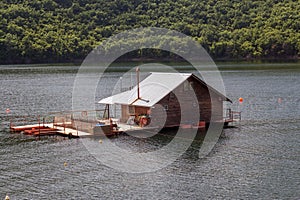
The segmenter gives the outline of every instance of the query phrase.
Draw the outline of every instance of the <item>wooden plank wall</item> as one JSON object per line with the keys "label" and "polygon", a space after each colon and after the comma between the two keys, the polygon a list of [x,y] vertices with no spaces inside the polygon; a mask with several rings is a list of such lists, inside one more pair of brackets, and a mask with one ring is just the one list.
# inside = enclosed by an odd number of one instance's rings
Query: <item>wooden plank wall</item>
{"label": "wooden plank wall", "polygon": [[[198,81],[194,77],[190,77],[186,82],[180,85],[174,90],[157,103],[162,106],[155,105],[151,110],[151,125],[155,126],[155,124],[162,124],[162,120],[166,120],[164,126],[167,127],[180,126],[182,116],[181,115],[181,110],[189,114],[186,119],[182,119],[182,123],[190,125],[191,121],[196,122],[202,121],[209,122],[211,121],[212,105],[212,100],[215,107],[215,111],[214,116],[216,116],[215,120],[223,120],[223,102],[222,97],[217,94],[213,92],[210,94],[207,86]],[[128,111],[128,106],[122,105],[122,122],[126,122],[130,115]],[[147,114],[149,108],[135,106],[135,115],[137,116],[140,114]],[[200,120],[197,115],[194,110],[197,110],[197,103],[199,107]],[[192,98],[196,95],[196,99]]]}
{"label": "wooden plank wall", "polygon": [[[179,126],[181,121],[181,108],[185,112],[190,113],[187,119],[182,119],[182,122],[187,124],[191,123],[188,121],[202,121],[209,122],[211,121],[212,103],[213,102],[216,109],[215,110],[214,116],[216,116],[216,120],[223,120],[223,101],[221,97],[215,93],[210,94],[208,88],[204,85],[197,81],[193,77],[189,78],[187,83],[184,83],[177,87],[174,91],[163,98],[158,104],[168,108],[166,111],[161,109],[157,110],[154,108],[152,111],[153,120],[165,120],[162,118],[160,119],[160,116],[164,116],[162,112],[167,112],[167,119],[165,123],[165,127]],[[196,104],[198,104],[199,108],[200,115],[200,119],[196,119],[197,115],[195,111],[197,107]],[[195,92],[197,99],[193,99],[194,93]],[[182,102],[180,105],[179,101]],[[209,97],[212,96],[212,99]]]}

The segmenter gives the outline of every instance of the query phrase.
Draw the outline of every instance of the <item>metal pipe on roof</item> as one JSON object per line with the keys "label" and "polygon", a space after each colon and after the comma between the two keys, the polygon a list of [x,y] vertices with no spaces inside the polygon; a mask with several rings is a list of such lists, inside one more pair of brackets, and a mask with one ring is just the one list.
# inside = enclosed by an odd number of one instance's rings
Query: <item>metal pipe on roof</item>
{"label": "metal pipe on roof", "polygon": [[137,99],[140,99],[140,90],[139,81],[140,83],[139,78],[139,72],[140,70],[138,66],[136,69],[137,83]]}

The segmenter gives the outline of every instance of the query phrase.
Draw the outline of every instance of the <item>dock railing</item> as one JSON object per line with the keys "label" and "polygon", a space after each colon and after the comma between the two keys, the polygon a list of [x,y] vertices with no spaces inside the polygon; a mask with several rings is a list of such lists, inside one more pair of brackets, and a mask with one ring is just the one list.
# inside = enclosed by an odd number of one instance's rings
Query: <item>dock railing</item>
{"label": "dock railing", "polygon": [[9,119],[9,126],[12,127],[17,125],[18,126],[33,124],[39,124],[40,126],[44,126],[47,124],[53,123],[54,119],[54,116],[46,115],[11,115]]}
{"label": "dock railing", "polygon": [[105,110],[85,110],[81,111],[68,111],[53,113],[55,117],[53,122],[54,126],[60,126],[66,128],[70,128],[90,133],[93,133],[93,129],[100,120],[103,119],[104,114]]}
{"label": "dock railing", "polygon": [[84,111],[70,111],[52,112],[42,115],[15,115],[9,114],[11,115],[7,116],[9,121],[9,128],[16,126],[22,126],[26,125],[39,124],[40,126],[44,126],[49,124],[53,124],[53,127],[58,126],[66,128],[70,128],[88,131],[95,126],[100,119],[103,119],[104,114],[103,114],[105,110],[86,110]]}
{"label": "dock railing", "polygon": [[232,111],[229,107],[226,111],[226,114],[224,118],[224,122],[227,123],[233,123],[231,124],[238,122],[242,121],[241,120],[241,112],[239,111]]}

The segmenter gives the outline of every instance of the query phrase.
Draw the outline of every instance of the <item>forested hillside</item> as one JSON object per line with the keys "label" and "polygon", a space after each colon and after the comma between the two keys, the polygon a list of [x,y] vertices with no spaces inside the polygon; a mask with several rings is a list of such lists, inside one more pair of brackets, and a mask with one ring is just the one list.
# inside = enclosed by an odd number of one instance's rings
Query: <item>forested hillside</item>
{"label": "forested hillside", "polygon": [[116,33],[134,28],[152,26],[176,30],[191,36],[201,44],[214,59],[289,58],[300,58],[300,0],[0,0],[0,63],[20,63],[65,62],[80,61],[96,46],[105,39]]}

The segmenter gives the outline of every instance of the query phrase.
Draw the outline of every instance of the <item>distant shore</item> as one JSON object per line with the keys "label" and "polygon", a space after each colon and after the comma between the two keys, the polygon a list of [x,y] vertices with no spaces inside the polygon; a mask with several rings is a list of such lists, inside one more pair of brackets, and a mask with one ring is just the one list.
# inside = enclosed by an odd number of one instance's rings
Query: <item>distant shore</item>
{"label": "distant shore", "polygon": [[[214,62],[227,62],[238,63],[242,62],[251,63],[269,63],[296,62],[300,62],[300,57],[268,57],[266,58],[212,58]],[[58,60],[46,59],[48,60],[34,61],[26,60],[25,62],[24,60],[4,61],[4,62],[0,60],[0,65],[16,65],[29,64],[48,65],[46,64],[55,65],[81,65],[84,60],[85,59],[74,59],[62,60]],[[144,57],[146,58],[122,58],[114,61],[115,63],[140,62],[150,63],[153,62],[186,62],[182,59],[174,58],[150,58]]]}

